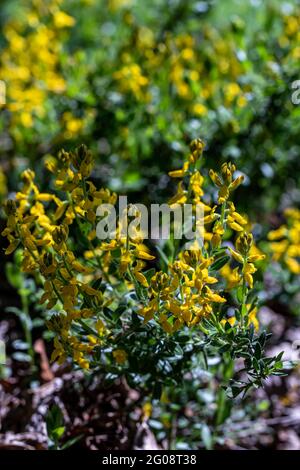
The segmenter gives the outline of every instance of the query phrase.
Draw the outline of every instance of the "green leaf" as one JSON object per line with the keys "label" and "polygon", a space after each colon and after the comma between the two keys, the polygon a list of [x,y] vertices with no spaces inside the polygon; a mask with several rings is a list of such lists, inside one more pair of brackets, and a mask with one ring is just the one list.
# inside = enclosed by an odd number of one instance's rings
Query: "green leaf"
{"label": "green leaf", "polygon": [[75,437],[68,440],[65,444],[61,446],[61,450],[64,450],[72,446],[78,442],[79,440],[83,438],[83,434],[80,435]]}
{"label": "green leaf", "polygon": [[259,342],[257,342],[255,347],[254,356],[258,361],[261,358],[262,354],[262,350],[261,346]]}
{"label": "green leaf", "polygon": [[243,301],[243,287],[241,286],[239,286],[237,290],[237,299],[239,303],[242,303]]}
{"label": "green leaf", "polygon": [[227,255],[218,259],[210,266],[210,270],[212,271],[216,271],[221,269],[230,259],[231,258]]}
{"label": "green leaf", "polygon": [[47,433],[49,438],[56,443],[61,438],[65,431],[64,421],[62,412],[60,408],[55,404],[48,410],[48,412],[46,416],[46,423]]}
{"label": "green leaf", "polygon": [[51,436],[54,437],[55,440],[59,440],[63,435],[65,431],[65,427],[63,426],[61,426],[56,428],[51,431]]}

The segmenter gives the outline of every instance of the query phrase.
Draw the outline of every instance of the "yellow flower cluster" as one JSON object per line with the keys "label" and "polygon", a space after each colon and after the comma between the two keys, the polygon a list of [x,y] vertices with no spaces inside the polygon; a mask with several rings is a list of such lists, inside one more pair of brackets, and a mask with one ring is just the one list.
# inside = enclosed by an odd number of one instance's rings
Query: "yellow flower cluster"
{"label": "yellow flower cluster", "polygon": [[74,18],[62,11],[60,7],[62,0],[31,0],[25,15],[17,20],[12,20],[5,24],[4,33],[7,44],[1,54],[0,65],[0,74],[5,80],[7,91],[7,108],[11,113],[11,132],[17,139],[18,135],[18,126],[31,128],[35,117],[44,118],[46,111],[46,101],[50,93],[61,94],[66,90],[66,82],[60,70],[60,54],[62,50],[63,29],[72,27],[75,22]]}
{"label": "yellow flower cluster", "polygon": [[284,263],[290,271],[292,273],[296,275],[300,275],[300,210],[293,208],[287,208],[284,212],[286,219],[286,224],[281,225],[278,229],[269,232],[268,237],[270,241],[270,247],[273,254],[273,259]]}
{"label": "yellow flower cluster", "polygon": [[158,320],[163,328],[167,333],[171,333],[179,329],[185,324],[190,327],[199,323],[204,317],[208,317],[213,310],[214,303],[222,303],[227,300],[210,288],[210,285],[218,282],[219,280],[209,274],[209,268],[213,262],[213,258],[205,258],[198,249],[197,251],[184,251],[176,261],[170,264],[168,268],[168,273],[160,272],[156,273],[151,280],[150,287],[150,301],[140,312],[146,322],[150,320],[157,315]]}
{"label": "yellow flower cluster", "polygon": [[135,96],[137,100],[142,101],[147,101],[147,95],[149,98],[149,95],[146,88],[149,82],[148,78],[144,76],[141,69],[139,65],[135,63],[130,63],[123,66],[120,70],[116,71],[113,75],[114,79],[119,83],[120,90],[125,93],[130,92]]}
{"label": "yellow flower cluster", "polygon": [[[48,310],[56,309],[59,313],[53,314],[48,323],[49,328],[56,333],[55,348],[52,358],[63,362],[68,354],[83,368],[89,368],[94,348],[103,343],[104,339],[109,333],[101,312],[115,300],[111,290],[99,289],[102,280],[111,285],[117,280],[109,275],[112,264],[118,261],[118,269],[117,274],[125,285],[124,275],[128,275],[128,286],[148,287],[148,282],[142,271],[146,261],[154,259],[144,244],[142,234],[137,231],[133,239],[120,236],[122,221],[118,226],[116,239],[106,241],[97,240],[95,227],[97,207],[103,204],[115,204],[118,196],[107,189],[98,190],[88,178],[93,166],[92,154],[82,145],[74,152],[69,153],[62,150],[56,159],[52,157],[46,161],[47,168],[54,176],[55,189],[59,192],[60,198],[54,193],[41,193],[34,180],[36,174],[31,170],[27,170],[22,173],[23,186],[16,196],[16,200],[8,200],[5,206],[7,217],[7,226],[3,232],[10,242],[5,254],[10,255],[20,244],[23,250],[22,270],[28,273],[38,273],[42,276],[44,293],[41,300]],[[74,244],[70,236],[70,230],[78,231],[85,240],[87,246],[84,252],[84,261],[79,261]],[[81,342],[74,332],[74,324],[79,324],[90,332]],[[119,364],[124,356],[116,352],[112,355]]]}
{"label": "yellow flower cluster", "polygon": [[[115,333],[105,312],[116,310],[123,296],[134,290],[136,294],[135,308],[146,324],[155,318],[166,333],[172,333],[185,326],[192,327],[196,326],[205,332],[202,320],[218,313],[222,305],[227,302],[230,291],[236,287],[241,289],[241,326],[247,326],[250,322],[256,325],[256,309],[247,303],[248,290],[253,288],[254,262],[264,257],[253,253],[253,236],[246,230],[247,219],[238,212],[230,199],[233,192],[242,182],[243,178],[235,175],[235,166],[230,163],[223,164],[219,174],[211,170],[209,174],[216,187],[215,203],[206,199],[204,193],[205,179],[199,169],[203,159],[204,142],[199,139],[191,142],[191,151],[182,169],[169,172],[171,177],[180,178],[177,192],[168,205],[191,203],[194,212],[200,204],[202,210],[203,246],[194,241],[193,249],[186,250],[174,243],[174,255],[167,268],[149,276],[145,269],[155,258],[144,244],[144,235],[139,227],[135,227],[134,233],[124,233],[124,213],[119,213],[114,238],[101,241],[96,236],[96,209],[102,204],[116,205],[117,195],[104,188],[98,190],[89,178],[94,164],[91,152],[83,145],[73,152],[60,151],[58,158],[48,157],[46,165],[53,176],[53,191],[47,193],[41,192],[35,182],[35,173],[31,170],[25,170],[22,175],[23,184],[15,199],[6,202],[7,226],[2,234],[10,241],[5,253],[10,254],[20,245],[23,251],[22,267],[25,272],[33,274],[43,282],[43,294],[40,300],[52,313],[47,325],[55,334],[54,349],[52,360],[64,361],[69,356],[81,367],[87,369],[94,365],[93,358],[99,348],[106,346],[112,348],[112,357],[119,366],[127,361],[127,352],[117,345]],[[138,205],[124,208],[126,215],[139,215]],[[235,234],[235,245],[230,244],[227,235],[228,230]],[[82,248],[77,248],[77,242],[81,243]],[[228,283],[228,276],[234,276]]]}
{"label": "yellow flower cluster", "polygon": [[[95,286],[104,277],[100,258],[96,256],[94,261],[80,262],[76,254],[76,246],[72,246],[69,235],[70,227],[74,224],[80,232],[85,222],[91,224],[95,219],[96,208],[102,203],[114,203],[117,196],[104,189],[97,191],[92,182],[87,180],[93,164],[91,153],[83,146],[73,153],[61,151],[57,160],[51,158],[47,163],[47,167],[55,176],[55,186],[59,193],[65,195],[65,200],[54,193],[41,193],[34,181],[35,173],[31,170],[27,170],[22,173],[23,186],[16,196],[16,201],[8,200],[5,207],[7,218],[7,226],[3,232],[10,242],[5,254],[11,254],[20,244],[23,249],[22,267],[25,272],[38,273],[42,276],[44,293],[40,301],[50,310],[56,308],[57,312],[51,316],[48,327],[56,333],[55,348],[52,358],[63,361],[68,353],[83,368],[89,368],[89,361],[86,356],[91,354],[96,346],[102,343],[104,338],[108,333],[100,314],[103,307],[111,303],[111,298]],[[90,324],[87,328],[90,333],[81,342],[73,331],[74,323],[82,324],[87,318]],[[94,251],[92,240],[95,235],[92,231],[86,238],[90,250]]]}
{"label": "yellow flower cluster", "polygon": [[[220,174],[210,170],[209,174],[218,189],[217,201],[216,205],[203,202],[204,191],[203,187],[204,179],[198,168],[200,164],[204,145],[203,141],[199,139],[191,142],[191,153],[181,169],[169,172],[170,177],[182,179],[178,185],[177,194],[169,201],[169,205],[191,203],[195,209],[197,205],[201,205],[204,215],[200,222],[204,227],[202,234],[204,241],[204,246],[188,251],[180,252],[174,262],[169,264],[167,272],[160,271],[151,279],[148,302],[140,311],[146,322],[156,317],[166,332],[170,333],[185,325],[192,326],[198,324],[201,320],[217,310],[217,305],[226,302],[226,298],[210,285],[217,285],[225,273],[224,279],[228,281],[228,270],[231,276],[230,283],[226,286],[229,290],[241,285],[244,307],[243,315],[249,316],[252,311],[251,323],[255,321],[253,310],[247,312],[246,299],[247,289],[253,289],[253,275],[256,271],[254,262],[263,259],[264,255],[250,253],[253,243],[253,236],[246,231],[247,219],[237,212],[233,203],[229,199],[232,193],[243,181],[243,176],[233,177],[236,169],[232,163],[223,163]],[[227,227],[238,234],[235,244],[235,250],[228,245],[227,249],[231,255],[229,264],[225,258],[226,264],[218,267],[220,260],[220,252],[223,256],[225,248],[220,246],[226,240],[225,235]],[[232,271],[231,267],[232,262],[238,265]]]}
{"label": "yellow flower cluster", "polygon": [[[224,95],[223,101],[226,107],[230,108],[235,102],[240,109],[245,107],[247,103],[247,93],[251,91],[251,85],[242,86],[237,83],[239,78],[244,72],[243,63],[238,59],[233,41],[225,41],[218,31],[210,27],[204,27],[205,49],[192,34],[175,34],[167,33],[163,42],[155,43],[155,35],[151,29],[136,24],[133,40],[140,57],[133,56],[130,50],[120,56],[120,62],[125,65],[113,75],[119,81],[119,90],[124,93],[131,91],[139,101],[148,102],[151,98],[152,90],[158,86],[165,95],[171,94],[183,101],[184,109],[197,117],[204,117],[208,112],[208,106],[207,102],[215,96]],[[212,78],[204,72],[204,61],[210,61],[215,74]],[[163,74],[169,89],[163,90],[161,80]]]}

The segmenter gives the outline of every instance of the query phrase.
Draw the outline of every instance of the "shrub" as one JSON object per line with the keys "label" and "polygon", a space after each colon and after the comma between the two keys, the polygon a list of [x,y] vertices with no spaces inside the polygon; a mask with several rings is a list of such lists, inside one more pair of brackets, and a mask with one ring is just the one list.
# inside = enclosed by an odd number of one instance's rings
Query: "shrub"
{"label": "shrub", "polygon": [[209,198],[203,191],[204,178],[199,168],[206,161],[203,152],[204,144],[200,139],[191,142],[191,151],[180,170],[170,171],[169,176],[179,179],[177,191],[168,206],[192,204],[194,222],[196,209],[199,205],[205,211],[200,224],[204,242],[186,250],[183,241],[171,237],[165,246],[153,245],[151,253],[145,242],[141,228],[135,227],[134,235],[121,236],[122,214],[118,214],[118,225],[115,238],[102,241],[96,238],[96,208],[103,203],[116,205],[117,195],[104,188],[97,189],[90,178],[93,167],[93,156],[83,145],[73,152],[61,151],[56,159],[48,159],[46,166],[52,174],[50,193],[39,192],[32,169],[22,173],[23,186],[14,199],[6,202],[7,226],[3,233],[10,242],[5,254],[10,254],[19,246],[22,252],[22,269],[43,286],[43,294],[40,301],[49,312],[47,324],[54,336],[54,350],[51,358],[62,364],[68,357],[81,368],[102,371],[109,379],[123,374],[130,384],[159,396],[164,386],[181,382],[196,356],[205,369],[208,358],[217,356],[228,365],[221,384],[234,396],[246,391],[252,386],[262,386],[265,379],[271,374],[282,374],[281,355],[271,358],[264,357],[264,348],[268,333],[258,331],[257,302],[254,287],[255,264],[263,258],[254,247],[253,235],[247,230],[248,218],[237,211],[232,200],[233,193],[243,181],[242,175],[235,177],[236,167],[231,163],[223,163],[220,172],[209,171],[213,189]]}

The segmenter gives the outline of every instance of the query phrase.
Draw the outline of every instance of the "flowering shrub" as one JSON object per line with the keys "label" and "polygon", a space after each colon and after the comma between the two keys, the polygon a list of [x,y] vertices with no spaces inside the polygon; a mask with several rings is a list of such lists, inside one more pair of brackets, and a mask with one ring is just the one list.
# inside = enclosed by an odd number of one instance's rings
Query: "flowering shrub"
{"label": "flowering shrub", "polygon": [[271,242],[270,247],[273,253],[273,257],[274,261],[282,261],[287,267],[290,272],[295,275],[300,275],[300,265],[299,261],[300,255],[300,210],[289,208],[284,211],[287,222],[286,224],[282,225],[277,229],[269,232],[268,238]]}
{"label": "flowering shrub", "polygon": [[[248,218],[238,212],[232,200],[233,193],[243,181],[243,176],[235,176],[236,168],[231,162],[222,164],[220,172],[210,171],[209,176],[214,186],[210,197],[203,192],[204,177],[199,167],[206,161],[203,153],[204,143],[198,139],[191,142],[191,151],[181,169],[169,172],[170,177],[179,179],[177,190],[169,205],[190,203],[195,211],[198,204],[205,211],[201,223],[204,243],[186,251],[183,242],[171,238],[165,246],[153,245],[151,252],[139,227],[134,235],[121,236],[122,213],[119,216],[115,239],[99,240],[96,236],[97,207],[102,203],[117,204],[117,195],[105,188],[97,189],[92,181],[93,159],[91,152],[81,145],[75,152],[60,151],[58,158],[49,158],[45,164],[52,175],[50,193],[41,192],[35,181],[35,174],[31,169],[22,173],[23,184],[15,199],[6,202],[7,226],[2,234],[9,239],[7,256],[19,247],[22,253],[22,269],[43,287],[40,302],[49,312],[47,324],[54,336],[54,349],[52,359],[62,363],[68,358],[83,369],[96,369],[105,373],[108,378],[124,374],[128,381],[159,396],[164,386],[179,382],[195,356],[207,366],[207,358],[217,355],[232,366],[223,383],[234,396],[254,385],[261,386],[269,374],[282,374],[281,355],[271,358],[264,357],[264,347],[267,336],[265,332],[259,333],[256,312],[257,301],[254,288],[255,263],[263,258],[253,247],[253,235],[247,230]],[[235,368],[241,362],[245,363],[243,367]]]}
{"label": "flowering shrub", "polygon": [[269,284],[272,278],[273,298],[277,297],[281,304],[288,306],[291,312],[297,315],[300,313],[299,297],[300,251],[300,211],[296,208],[289,207],[284,210],[284,214],[285,222],[276,229],[272,230],[268,233],[268,242],[265,250],[270,256],[270,265],[267,271],[269,274]]}
{"label": "flowering shrub", "polygon": [[[9,126],[11,136],[18,141],[22,141],[26,137],[34,140],[34,133],[30,130],[33,126],[34,120],[38,120],[42,123],[44,119],[54,112],[53,106],[54,102],[48,99],[52,94],[62,94],[66,89],[66,82],[59,70],[62,51],[62,32],[64,28],[71,27],[74,23],[74,19],[59,9],[60,0],[53,0],[46,2],[33,2],[31,8],[27,11],[26,22],[20,18],[12,20],[5,25],[4,34],[8,44],[1,55],[1,74],[4,79],[8,90],[7,102],[7,108],[10,113]],[[37,49],[39,52],[37,61]]]}

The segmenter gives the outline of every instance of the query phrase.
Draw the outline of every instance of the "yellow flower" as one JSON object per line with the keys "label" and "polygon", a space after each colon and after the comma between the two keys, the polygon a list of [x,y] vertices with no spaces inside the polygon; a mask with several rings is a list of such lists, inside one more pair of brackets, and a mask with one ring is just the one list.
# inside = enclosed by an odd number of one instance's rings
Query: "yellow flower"
{"label": "yellow flower", "polygon": [[55,11],[53,16],[54,20],[54,24],[57,28],[72,27],[75,23],[75,19],[69,15],[62,11],[58,10],[56,11]]}
{"label": "yellow flower", "polygon": [[117,364],[121,365],[125,363],[127,359],[127,352],[122,349],[117,349],[113,351],[112,354],[114,358],[117,363]]}
{"label": "yellow flower", "polygon": [[236,287],[241,284],[241,277],[239,273],[239,268],[237,267],[233,269],[231,269],[230,265],[226,264],[220,271],[221,276],[226,280],[226,287],[229,291],[230,290]]}
{"label": "yellow flower", "polygon": [[[257,307],[254,307],[248,314],[248,325],[253,324],[254,328],[258,331],[259,327],[259,322],[257,316]],[[248,304],[247,307],[249,308]]]}
{"label": "yellow flower", "polygon": [[195,114],[199,116],[203,116],[207,114],[208,110],[206,106],[200,103],[196,103],[193,107],[192,109]]}
{"label": "yellow flower", "polygon": [[268,239],[271,241],[270,248],[273,254],[273,261],[282,261],[293,275],[300,275],[300,213],[299,209],[289,208],[285,210],[284,214],[287,220],[287,223],[268,233]]}
{"label": "yellow flower", "polygon": [[136,257],[142,260],[148,260],[148,261],[156,259],[154,258],[156,257],[145,251],[145,249],[143,247],[137,246],[135,251]]}
{"label": "yellow flower", "polygon": [[175,170],[168,172],[168,175],[173,178],[183,178],[187,172],[189,167],[189,163],[187,162],[185,162],[182,169],[178,170]]}
{"label": "yellow flower", "polygon": [[132,269],[133,274],[138,281],[140,283],[144,286],[142,287],[149,287],[148,281],[147,280],[143,273],[141,271],[144,267],[144,263],[138,260],[135,267]]}
{"label": "yellow flower", "polygon": [[243,268],[243,273],[245,281],[246,281],[251,289],[253,288],[253,278],[252,274],[256,272],[257,270],[253,264],[251,263],[245,263],[244,267]]}

